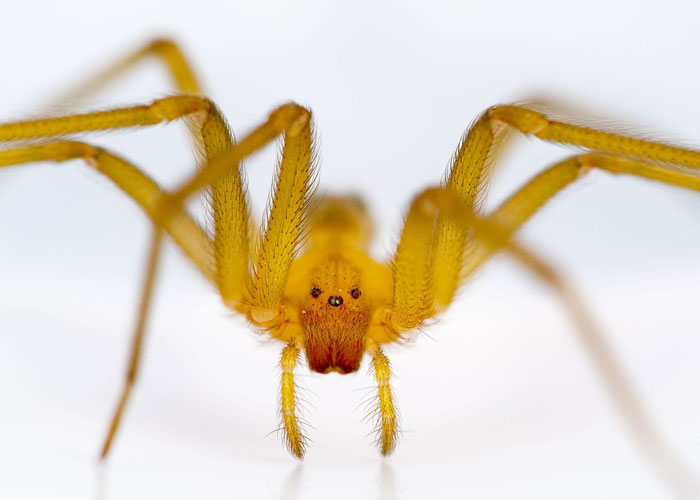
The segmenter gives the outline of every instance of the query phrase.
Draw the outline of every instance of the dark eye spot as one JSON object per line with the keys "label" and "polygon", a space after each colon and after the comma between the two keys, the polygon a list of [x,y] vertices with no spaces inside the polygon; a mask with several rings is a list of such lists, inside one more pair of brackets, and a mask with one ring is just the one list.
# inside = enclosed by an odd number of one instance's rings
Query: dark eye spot
{"label": "dark eye spot", "polygon": [[328,300],[328,303],[332,306],[337,307],[343,304],[343,300],[341,296],[330,296]]}
{"label": "dark eye spot", "polygon": [[314,298],[318,298],[322,292],[318,287],[313,287],[311,291],[311,296]]}
{"label": "dark eye spot", "polygon": [[361,294],[361,290],[360,292],[359,288],[353,288],[350,293],[353,299],[358,299]]}

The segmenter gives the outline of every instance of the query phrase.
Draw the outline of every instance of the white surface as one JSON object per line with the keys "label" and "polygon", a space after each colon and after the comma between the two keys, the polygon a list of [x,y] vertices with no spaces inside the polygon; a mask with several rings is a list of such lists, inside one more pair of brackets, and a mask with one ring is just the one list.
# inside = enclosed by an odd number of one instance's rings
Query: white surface
{"label": "white surface", "polygon": [[[313,442],[302,466],[290,457],[275,434],[279,345],[251,334],[240,319],[231,318],[194,270],[173,250],[165,261],[149,335],[143,375],[108,466],[99,473],[95,458],[121,383],[148,233],[146,218],[112,186],[79,164],[27,166],[0,172],[0,498],[296,498],[665,498],[666,492],[637,453],[615,415],[555,298],[505,258],[496,259],[468,286],[448,314],[413,344],[389,348],[405,433],[394,456],[382,461],[372,444],[360,404],[372,384],[365,367],[350,377],[301,374]],[[592,1],[576,8],[560,2],[385,3],[205,3],[124,1],[104,4],[69,1],[58,4],[12,4],[0,17],[4,75],[0,84],[0,119],[7,120],[42,111],[41,104],[100,65],[155,35],[172,34],[182,42],[210,92],[239,136],[279,103],[292,99],[313,107],[320,136],[322,190],[355,189],[368,199],[377,215],[380,253],[390,249],[409,198],[425,186],[437,182],[465,127],[485,108],[495,103],[544,97],[596,115],[697,144],[700,127],[697,8],[680,2],[635,2],[632,6]],[[522,238],[550,258],[581,290],[667,438],[693,471],[700,475],[700,427],[697,296],[700,273],[700,199],[693,194],[635,180],[594,173],[560,197],[523,231]],[[192,171],[192,156],[184,127],[172,126],[91,138],[129,157],[168,186]],[[557,147],[521,140],[510,149],[495,178],[492,205],[540,168],[569,153]],[[163,70],[148,63],[92,100],[93,105],[142,102],[169,92]],[[252,196],[259,211],[267,195],[275,148],[248,162]]]}

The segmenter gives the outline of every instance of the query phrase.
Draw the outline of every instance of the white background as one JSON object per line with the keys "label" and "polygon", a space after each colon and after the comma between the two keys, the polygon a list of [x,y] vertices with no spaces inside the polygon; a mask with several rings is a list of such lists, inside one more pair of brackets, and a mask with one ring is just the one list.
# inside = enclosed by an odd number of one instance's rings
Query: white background
{"label": "white background", "polygon": [[[385,461],[376,450],[360,403],[372,386],[366,363],[356,375],[312,375],[300,368],[312,443],[304,463],[291,459],[276,434],[279,345],[256,335],[220,305],[215,294],[175,250],[170,249],[162,269],[141,379],[107,467],[98,469],[96,456],[121,384],[148,236],[147,219],[117,189],[78,162],[17,167],[0,171],[0,498],[138,499],[143,498],[370,499],[479,498],[666,498],[666,490],[636,449],[616,415],[556,298],[506,258],[496,258],[463,292],[446,315],[409,345],[389,347],[404,431],[397,451]],[[369,201],[377,220],[379,258],[389,253],[409,199],[422,188],[437,183],[463,131],[484,108],[499,102],[545,99],[617,124],[615,128],[700,144],[700,119],[698,10],[692,2],[418,2],[156,2],[123,0],[103,3],[74,1],[14,3],[0,6],[1,65],[0,118],[5,121],[52,110],[44,104],[95,69],[157,35],[171,35],[181,41],[205,85],[239,136],[279,103],[292,99],[313,108],[321,142],[321,190],[359,192]],[[581,291],[666,438],[691,469],[700,476],[699,350],[700,200],[694,193],[594,172],[556,200],[522,231],[522,238],[558,267]],[[169,187],[193,170],[193,157],[184,126],[174,125],[89,138],[125,155]],[[571,153],[556,146],[518,139],[495,174],[491,207],[540,168]],[[171,90],[162,67],[146,63],[89,101],[92,106],[146,102]],[[255,209],[264,207],[275,155],[273,149],[247,162]]]}

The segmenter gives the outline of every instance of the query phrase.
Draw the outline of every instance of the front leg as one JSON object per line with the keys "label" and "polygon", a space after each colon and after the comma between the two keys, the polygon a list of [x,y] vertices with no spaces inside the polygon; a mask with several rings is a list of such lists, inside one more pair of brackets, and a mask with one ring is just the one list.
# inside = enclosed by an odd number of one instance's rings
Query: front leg
{"label": "front leg", "polygon": [[[424,191],[412,202],[392,265],[394,272],[394,297],[387,314],[386,325],[398,334],[417,327],[428,317],[420,314],[429,311],[421,297],[430,297],[435,275],[434,255],[416,253],[434,241],[437,217],[448,219],[472,231],[477,241],[489,252],[505,251],[551,288],[569,313],[581,341],[608,390],[633,439],[658,474],[674,492],[685,498],[686,493],[699,491],[696,482],[655,427],[643,407],[640,400],[601,333],[576,292],[548,263],[512,239],[511,231],[504,224],[517,221],[517,217],[505,217],[509,210],[504,209],[487,218],[482,218],[473,213],[452,190],[445,188],[432,188]],[[606,168],[615,172],[636,173],[646,177],[697,188],[697,177],[669,170],[660,165],[613,155],[595,154],[584,155],[586,162],[596,160],[590,167]],[[539,176],[529,188],[543,187],[539,180],[548,178]],[[524,213],[515,210],[512,216]],[[507,202],[503,207],[513,207]]]}

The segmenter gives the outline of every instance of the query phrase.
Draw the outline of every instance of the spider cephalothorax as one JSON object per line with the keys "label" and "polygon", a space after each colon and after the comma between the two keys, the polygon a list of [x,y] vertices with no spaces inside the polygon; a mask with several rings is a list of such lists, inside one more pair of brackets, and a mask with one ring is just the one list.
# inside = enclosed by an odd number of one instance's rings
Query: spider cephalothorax
{"label": "spider cephalothorax", "polygon": [[[561,122],[525,106],[503,105],[490,108],[474,122],[460,144],[441,185],[424,190],[411,202],[396,249],[386,263],[375,261],[367,252],[372,230],[367,212],[358,198],[338,197],[311,204],[315,159],[310,110],[291,102],[272,110],[265,121],[235,143],[221,112],[203,93],[178,47],[169,40],[157,40],[104,73],[95,82],[103,82],[141,59],[155,54],[167,61],[181,94],[159,99],[149,104],[0,125],[0,141],[26,146],[0,151],[0,167],[32,162],[80,159],[109,178],[143,208],[154,224],[153,239],[127,376],[101,455],[107,456],[138,370],[145,325],[163,236],[167,232],[218,292],[226,306],[243,314],[257,327],[286,344],[281,355],[281,417],[289,449],[301,458],[306,444],[297,419],[294,370],[303,349],[312,371],[349,373],[356,371],[365,352],[370,357],[377,384],[376,413],[381,453],[388,454],[396,444],[397,420],[390,385],[390,368],[381,346],[422,325],[451,304],[458,288],[494,253],[503,249],[555,289],[576,320],[582,339],[639,444],[654,460],[662,475],[672,471],[664,445],[646,419],[629,385],[616,366],[614,358],[572,291],[549,265],[516,242],[512,234],[557,193],[592,168],[641,177],[700,191],[700,152]],[[200,170],[175,190],[167,193],[133,164],[102,148],[83,142],[64,140],[72,134],[100,130],[141,127],[178,119],[187,120],[204,157]],[[590,151],[560,161],[535,177],[491,213],[485,215],[479,202],[486,194],[490,169],[506,129]],[[282,135],[284,140],[273,198],[259,238],[251,237],[250,212],[240,162]],[[184,202],[195,193],[208,189],[214,230],[207,232],[185,211]]]}
{"label": "spider cephalothorax", "polygon": [[361,293],[359,273],[348,260],[339,254],[332,254],[313,271],[310,290],[306,301],[300,313],[300,321],[304,332],[303,341],[309,368],[320,373],[337,372],[344,374],[356,371],[364,354],[366,337],[371,318],[371,311],[366,297]]}

